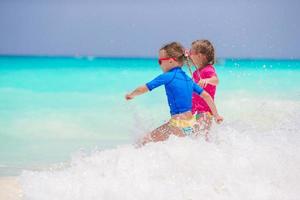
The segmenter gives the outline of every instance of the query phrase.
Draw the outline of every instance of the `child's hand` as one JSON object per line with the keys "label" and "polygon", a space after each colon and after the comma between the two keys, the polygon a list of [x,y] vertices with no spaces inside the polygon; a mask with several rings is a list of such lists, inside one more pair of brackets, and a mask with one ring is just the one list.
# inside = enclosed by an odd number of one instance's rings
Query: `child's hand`
{"label": "child's hand", "polygon": [[208,82],[206,79],[200,79],[200,81],[198,83],[199,86],[203,88],[205,88],[207,86]]}
{"label": "child's hand", "polygon": [[218,115],[215,117],[214,118],[216,123],[219,124],[222,122],[223,122],[223,117]]}
{"label": "child's hand", "polygon": [[125,98],[126,100],[130,100],[134,98],[134,96],[130,94],[126,94]]}

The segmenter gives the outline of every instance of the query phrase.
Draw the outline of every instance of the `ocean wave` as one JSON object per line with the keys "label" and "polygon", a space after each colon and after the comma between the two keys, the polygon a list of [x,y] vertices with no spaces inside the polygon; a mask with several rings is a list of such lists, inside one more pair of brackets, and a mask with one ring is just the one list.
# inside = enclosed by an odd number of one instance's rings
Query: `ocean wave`
{"label": "ocean wave", "polygon": [[195,139],[171,137],[168,141],[149,144],[142,148],[135,148],[131,145],[122,145],[117,148],[91,152],[90,154],[78,154],[74,155],[69,166],[58,169],[51,169],[44,171],[24,171],[20,178],[24,193],[25,199],[31,200],[52,199],[71,200],[88,199],[104,199],[108,200],[121,199],[154,199],[158,200],[165,199],[183,200],[188,199],[260,199],[289,200],[299,198],[299,185],[300,175],[299,171],[300,161],[299,151],[300,147],[299,133],[280,129],[266,132],[256,132],[252,129],[237,130],[229,123],[213,128],[211,135],[210,142],[206,142],[202,137]]}

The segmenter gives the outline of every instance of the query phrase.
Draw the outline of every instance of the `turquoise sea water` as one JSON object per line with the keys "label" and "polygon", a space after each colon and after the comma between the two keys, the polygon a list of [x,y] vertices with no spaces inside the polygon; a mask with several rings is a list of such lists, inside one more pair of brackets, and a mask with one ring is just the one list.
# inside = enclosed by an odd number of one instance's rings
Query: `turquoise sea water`
{"label": "turquoise sea water", "polygon": [[[0,57],[0,176],[19,175],[22,170],[40,170],[61,162],[68,163],[86,164],[89,168],[82,168],[74,174],[87,170],[96,164],[90,164],[79,155],[98,149],[114,149],[119,145],[131,144],[138,137],[160,125],[169,118],[169,112],[163,87],[143,96],[138,97],[130,102],[125,102],[124,95],[137,86],[145,83],[153,78],[161,72],[156,59],[112,58],[66,58],[44,57]],[[247,158],[240,157],[241,151],[250,158],[255,153],[267,158],[272,164],[283,161],[278,155],[286,158],[285,162],[287,166],[282,166],[276,172],[285,167],[290,168],[291,173],[284,177],[287,181],[294,182],[288,178],[295,174],[294,163],[299,165],[300,159],[295,153],[299,150],[300,88],[299,90],[300,60],[252,60],[222,59],[215,65],[220,81],[217,91],[216,102],[220,113],[225,119],[223,125],[214,127],[212,134],[214,138],[212,144],[200,142],[201,146],[195,146],[207,155],[206,163],[214,165],[222,158],[224,162],[219,164],[231,163],[235,162],[237,166],[249,164],[253,170],[261,168],[262,159],[242,160]],[[155,154],[159,157],[164,153],[169,152],[165,158],[171,163],[176,161],[171,159],[172,153],[179,152],[173,156],[180,156],[179,151],[169,150],[173,146],[187,149],[196,144],[182,143],[175,142],[165,146],[149,147],[150,154],[139,155],[127,148],[100,154],[94,153],[85,159],[95,160],[108,159],[105,163],[98,164],[97,173],[106,173],[108,168],[119,165],[111,163],[124,154],[131,158],[130,162],[137,161],[129,155],[144,157]],[[24,188],[28,193],[34,195],[47,189],[47,187],[37,189],[42,182],[40,175],[33,172],[23,174],[23,179],[24,184],[32,183],[31,188]],[[53,179],[53,185],[48,185],[48,189],[58,184],[56,174],[47,177]],[[248,179],[252,173],[240,171],[240,175]],[[217,177],[220,181],[215,184],[226,184],[233,186],[224,179]],[[124,177],[116,172],[113,178],[120,180]],[[136,171],[146,167],[141,162],[136,167]],[[120,165],[121,171],[125,169],[129,160]],[[190,167],[203,166],[203,163],[196,163]],[[129,179],[136,178],[136,174],[127,175]],[[221,173],[223,169],[216,168],[215,174]],[[75,181],[67,181],[71,185],[80,184]],[[243,144],[246,149],[241,150],[239,144]],[[49,199],[54,199],[60,196],[49,196]],[[91,177],[88,184],[96,180]],[[221,148],[224,154],[217,154]],[[289,145],[285,150],[281,149],[285,145]],[[217,159],[211,159],[215,156],[222,156]],[[188,176],[190,172],[182,172]],[[152,173],[153,168],[147,168]],[[162,164],[158,158],[157,163]],[[210,169],[203,167],[204,171]],[[232,175],[234,179],[239,177]],[[254,180],[253,185],[258,184]],[[210,190],[205,190],[208,194]]]}
{"label": "turquoise sea water", "polygon": [[[162,110],[158,119],[146,119],[157,125],[169,117],[163,88],[139,98],[134,102],[125,102],[123,95],[137,86],[145,83],[153,78],[161,72],[156,59],[96,58],[63,58],[41,57],[0,57],[0,164],[3,168],[0,174],[10,173],[25,166],[32,167],[68,159],[73,151],[83,148],[105,147],[116,144],[132,142],[132,138],[135,120],[134,115],[144,116],[143,112],[147,112],[147,115],[157,115],[154,106]],[[272,101],[279,98],[298,101],[300,97],[299,80],[300,74],[300,61],[262,60],[237,60],[227,59],[219,62],[216,67],[220,80],[217,95],[217,102],[240,97],[268,98]],[[144,107],[149,109],[143,111]]]}

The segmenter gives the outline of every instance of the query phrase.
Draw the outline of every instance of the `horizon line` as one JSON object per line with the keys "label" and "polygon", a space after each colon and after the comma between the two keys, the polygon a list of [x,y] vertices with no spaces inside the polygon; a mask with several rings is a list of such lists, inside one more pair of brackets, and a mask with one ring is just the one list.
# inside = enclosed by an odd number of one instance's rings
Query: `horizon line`
{"label": "horizon line", "polygon": [[[157,59],[157,57],[147,56],[123,56],[103,55],[72,55],[68,54],[64,55],[49,55],[29,54],[0,54],[0,58],[5,57],[22,57],[26,58],[32,57],[41,58],[45,57],[46,58],[65,58],[84,59],[89,59],[87,60],[96,59]],[[279,57],[275,58],[269,57],[217,57],[216,60],[264,60],[300,60],[300,56],[299,58],[293,57],[288,58],[284,57]]]}

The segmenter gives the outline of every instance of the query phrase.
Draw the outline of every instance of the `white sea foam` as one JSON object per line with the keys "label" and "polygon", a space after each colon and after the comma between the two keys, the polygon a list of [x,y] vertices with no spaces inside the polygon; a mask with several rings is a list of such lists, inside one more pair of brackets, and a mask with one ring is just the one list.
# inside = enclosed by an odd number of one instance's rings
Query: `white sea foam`
{"label": "white sea foam", "polygon": [[[241,99],[237,102],[249,108],[245,110],[237,108],[232,110],[237,116],[229,114],[225,108],[224,112],[229,118],[222,125],[214,127],[211,133],[210,142],[206,142],[203,138],[196,139],[171,137],[167,142],[149,144],[142,148],[137,149],[130,145],[124,145],[117,148],[91,152],[87,155],[74,154],[70,166],[59,169],[50,169],[46,171],[24,171],[20,178],[26,200],[58,199],[63,200],[92,199],[119,200],[150,199],[161,200],[170,199],[174,200],[199,199],[230,199],[289,200],[299,199],[300,183],[300,158],[299,114],[299,103],[294,101],[269,101],[266,105],[262,99],[261,101]],[[233,102],[229,100],[221,106],[230,107]]]}

